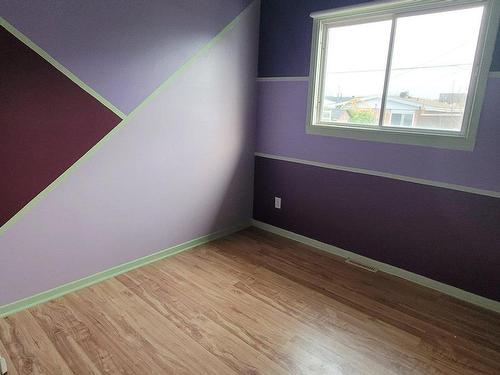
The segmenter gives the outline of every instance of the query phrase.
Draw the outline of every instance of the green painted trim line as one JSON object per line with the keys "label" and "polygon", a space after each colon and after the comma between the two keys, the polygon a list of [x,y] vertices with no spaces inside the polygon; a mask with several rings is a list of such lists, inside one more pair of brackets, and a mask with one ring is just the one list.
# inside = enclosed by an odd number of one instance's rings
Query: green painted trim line
{"label": "green painted trim line", "polygon": [[239,224],[174,246],[152,254],[108,269],[72,282],[62,285],[52,289],[14,302],[6,305],[0,306],[0,319],[7,316],[34,306],[60,297],[67,294],[127,272],[171,256],[198,246],[229,235],[250,226],[250,220]]}
{"label": "green painted trim line", "polygon": [[226,33],[234,28],[244,16],[245,14],[250,12],[251,9],[259,3],[259,0],[255,0],[248,6],[214,37],[193,55],[170,76],[134,109],[127,118],[127,120],[132,117],[144,107],[148,103],[154,99],[159,93],[168,87],[183,73],[200,58],[202,57],[223,38]]}
{"label": "green painted trim line", "polygon": [[62,73],[73,82],[122,119],[127,116],[110,102],[86,84],[70,71],[56,60],[54,58],[7,21],[4,18],[0,17],[0,25],[31,49]]}
{"label": "green painted trim line", "polygon": [[71,166],[49,185],[29,202],[0,228],[0,237],[4,234],[10,226],[19,220],[41,200],[48,194],[77,168],[97,151],[128,123],[128,121],[136,115],[144,105],[152,100],[163,90],[169,87],[173,82],[177,78],[184,72],[198,59],[204,55],[229,31],[236,25],[245,14],[249,12],[251,8],[257,5],[259,0],[255,0],[203,47],[199,50],[140,104],[126,117],[105,136]]}

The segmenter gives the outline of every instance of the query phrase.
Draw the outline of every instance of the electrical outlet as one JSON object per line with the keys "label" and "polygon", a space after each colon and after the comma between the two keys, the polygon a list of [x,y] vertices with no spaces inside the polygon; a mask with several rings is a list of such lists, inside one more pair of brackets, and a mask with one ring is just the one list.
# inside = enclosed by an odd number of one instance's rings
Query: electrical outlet
{"label": "electrical outlet", "polygon": [[280,197],[276,197],[274,198],[275,208],[277,209],[281,209],[281,199]]}

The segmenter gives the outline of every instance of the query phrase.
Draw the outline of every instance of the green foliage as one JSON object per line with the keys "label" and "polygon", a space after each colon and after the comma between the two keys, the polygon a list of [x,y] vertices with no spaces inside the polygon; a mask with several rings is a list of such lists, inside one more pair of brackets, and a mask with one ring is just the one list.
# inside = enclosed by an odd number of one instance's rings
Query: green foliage
{"label": "green foliage", "polygon": [[375,115],[373,111],[372,110],[368,110],[350,109],[348,112],[350,117],[349,121],[350,123],[365,124],[373,124],[375,121]]}

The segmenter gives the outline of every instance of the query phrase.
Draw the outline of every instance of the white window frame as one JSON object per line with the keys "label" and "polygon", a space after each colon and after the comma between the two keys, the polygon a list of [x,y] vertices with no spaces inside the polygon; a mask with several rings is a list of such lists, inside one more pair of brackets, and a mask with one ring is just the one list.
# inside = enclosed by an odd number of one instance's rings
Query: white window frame
{"label": "white window frame", "polygon": [[[489,71],[492,60],[500,17],[500,0],[392,0],[311,13],[313,24],[313,37],[312,42],[306,132],[310,134],[405,144],[472,151],[474,147]],[[323,71],[326,59],[325,44],[328,27],[384,20],[392,20],[403,15],[423,14],[435,11],[467,8],[483,4],[484,9],[465,108],[461,132],[457,132],[401,127],[375,126],[368,126],[339,123],[330,123],[326,124],[321,122]],[[380,118],[383,117],[395,31],[396,22],[393,22],[387,62]]]}

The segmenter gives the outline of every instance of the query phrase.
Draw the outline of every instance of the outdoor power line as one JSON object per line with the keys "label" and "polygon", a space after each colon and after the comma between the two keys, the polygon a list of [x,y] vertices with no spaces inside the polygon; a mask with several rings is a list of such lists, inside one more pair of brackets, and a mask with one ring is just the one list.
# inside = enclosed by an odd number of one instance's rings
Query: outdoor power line
{"label": "outdoor power line", "polygon": [[[466,64],[447,64],[443,65],[421,66],[409,67],[395,68],[391,68],[391,72],[392,71],[411,70],[422,69],[443,68],[448,67],[453,67],[472,66],[471,62]],[[328,74],[333,74],[356,73],[379,72],[385,72],[386,68],[382,69],[371,69],[363,70],[341,71],[332,71],[326,73]]]}

